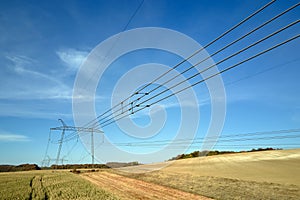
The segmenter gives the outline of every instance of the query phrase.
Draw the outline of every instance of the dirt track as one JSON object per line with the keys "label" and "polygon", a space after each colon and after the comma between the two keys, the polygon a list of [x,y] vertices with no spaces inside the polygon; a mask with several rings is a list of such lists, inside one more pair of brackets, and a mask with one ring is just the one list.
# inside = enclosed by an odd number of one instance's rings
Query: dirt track
{"label": "dirt track", "polygon": [[97,173],[83,173],[82,177],[99,186],[103,189],[112,193],[116,195],[122,199],[128,199],[132,200],[137,199],[169,199],[167,200],[176,199],[191,199],[204,200],[208,200],[211,198],[204,197],[189,193],[167,187],[161,186],[156,184],[130,178],[107,172],[99,172]]}

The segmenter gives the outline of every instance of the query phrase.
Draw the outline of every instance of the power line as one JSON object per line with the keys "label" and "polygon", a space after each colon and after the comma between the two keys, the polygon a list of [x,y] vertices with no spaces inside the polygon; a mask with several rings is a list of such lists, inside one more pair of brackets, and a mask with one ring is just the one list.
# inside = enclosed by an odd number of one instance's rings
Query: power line
{"label": "power line", "polygon": [[[112,115],[119,110],[112,112],[109,116],[103,117],[114,109],[121,105],[125,102],[130,99],[136,94],[140,94],[144,95],[130,102],[127,106],[133,103],[138,101],[142,98],[156,90],[150,90],[150,92],[144,93],[142,94],[141,91],[148,87],[171,71],[190,59],[191,58],[233,30],[273,3],[275,0],[270,2],[266,5],[233,27],[211,42],[204,47],[196,51],[196,52],[179,63],[172,68],[161,75],[153,81],[147,84],[140,89],[132,95],[127,98],[118,104],[114,106],[85,125],[85,127],[97,127],[93,122],[98,120],[101,121]],[[258,53],[223,70],[213,75],[201,80],[170,95],[168,95],[146,106],[149,107],[160,102],[185,90],[201,83],[216,76],[232,69],[240,65],[264,54],[285,44],[297,39],[300,35],[295,36],[278,44],[272,47]],[[265,40],[298,23],[300,21],[298,20],[290,24],[261,39],[250,45],[227,57],[223,59],[216,64],[203,70],[205,71],[235,56],[264,41]],[[258,30],[284,14],[297,7],[300,3],[298,3],[257,27],[251,31],[239,38],[235,40],[211,55],[213,56]],[[146,108],[147,107],[141,107],[141,105],[159,96],[164,93],[160,93],[154,96],[147,99],[141,103],[137,104],[126,111],[132,111],[131,113],[121,117],[111,122],[110,121],[112,118],[103,122],[98,125],[104,127],[119,120],[129,116],[134,113],[136,113]],[[300,136],[290,135],[284,136],[261,137],[253,138],[245,138],[243,139],[256,140],[272,140],[290,138],[297,138]],[[63,142],[71,140],[77,137],[78,138],[77,132],[76,132],[67,136]],[[186,80],[190,80],[204,72],[202,71],[190,77]],[[202,60],[187,70],[180,74],[184,73],[203,62],[205,62]],[[227,142],[241,141],[241,139],[227,139]],[[138,10],[141,6],[143,2],[142,2],[126,26],[126,28]],[[173,87],[176,87],[184,82],[180,82]],[[140,109],[138,109],[133,112],[133,108],[138,108],[136,107],[140,107]],[[178,75],[174,78],[173,76],[172,80],[174,80]],[[165,84],[163,84],[158,87],[161,87]],[[168,91],[168,89],[163,91]]]}
{"label": "power line", "polygon": [[124,27],[122,31],[123,33],[126,29],[127,30],[128,27],[131,22],[135,16],[142,6],[144,2],[144,0],[142,0],[132,15],[125,26]]}
{"label": "power line", "polygon": [[[209,46],[227,34],[242,24],[267,7],[272,3],[275,1],[271,1],[260,9],[258,10],[254,13],[230,29],[214,40],[207,45],[205,47],[200,49],[192,55],[184,60],[180,63],[179,62],[178,66],[186,61],[201,51],[205,48]],[[221,51],[228,47],[229,46],[244,38],[255,31],[262,27],[281,16],[299,5],[299,3],[286,10],[280,14],[274,17],[252,31],[231,43],[221,50]],[[118,106],[116,105],[106,112],[99,116],[95,119],[88,123],[89,124],[98,119],[102,116],[111,111],[114,108]],[[78,137],[76,132],[74,135],[71,135],[70,139],[73,139],[74,137]],[[105,124],[104,125],[103,127],[113,123],[112,121],[111,123],[107,124],[101,123],[101,125]],[[145,108],[146,107],[144,107],[134,112],[137,112]],[[139,91],[143,90],[145,88],[141,88]],[[162,98],[165,99],[169,97],[169,96]],[[138,107],[139,107],[140,104],[139,104],[135,106]],[[132,97],[132,95],[128,98],[126,99],[128,99]],[[162,74],[163,77],[166,74]],[[123,118],[128,116],[129,115],[122,117]],[[146,86],[147,88],[147,85],[143,86],[145,87]],[[268,36],[266,37],[270,37],[272,36]],[[160,78],[162,77],[158,77],[158,79]],[[245,50],[240,50],[242,51],[246,50],[244,49]],[[175,69],[177,66],[176,64]],[[124,102],[123,100],[121,103]],[[119,120],[118,118],[116,121]],[[243,63],[245,61],[244,59]],[[153,104],[154,103],[150,104],[153,105]],[[127,110],[130,111],[130,110],[131,109]],[[297,23],[299,22],[294,22]],[[249,48],[251,47],[246,47]]]}
{"label": "power line", "polygon": [[249,75],[233,81],[231,82],[226,83],[223,85],[229,86],[234,84],[243,80],[245,80],[258,75],[265,73],[278,68],[283,67],[287,65],[292,63],[299,62],[300,58],[292,60],[291,60],[287,62],[281,63],[277,65],[269,67],[256,73]]}
{"label": "power line", "polygon": [[[239,147],[249,147],[253,148],[256,147],[270,147],[274,148],[275,147],[280,148],[278,147],[284,148],[282,147],[288,148],[292,148],[299,147],[299,144],[293,143],[265,143],[261,144],[259,143],[257,144],[228,144],[222,145],[216,144],[213,149],[216,149],[222,147],[226,147],[228,150],[228,147],[234,148]],[[184,146],[169,146],[168,149],[171,150],[181,149],[185,149],[188,147]],[[198,148],[199,148],[199,145],[193,145],[189,146],[189,149]],[[145,146],[142,148],[154,148],[154,149],[159,147],[156,146]]]}
{"label": "power line", "polygon": [[[263,137],[245,138],[226,139],[220,139],[216,142],[228,143],[235,142],[249,141],[256,140],[254,141],[263,140],[270,140],[281,139],[300,138],[300,135],[284,135],[282,136],[267,136]],[[128,146],[133,147],[131,146],[140,147],[151,146],[156,147],[168,145],[182,145],[187,144],[185,145],[194,144],[210,143],[214,143],[217,141],[213,140],[204,140],[202,141],[192,141],[192,143],[186,142],[168,143],[147,144],[121,145],[119,146]]]}
{"label": "power line", "polygon": [[[136,92],[137,94],[141,92],[143,90],[151,85],[155,82],[163,77],[179,66],[181,65],[208,47],[222,38],[226,35],[231,32],[235,29],[240,26],[253,17],[265,9],[277,0],[273,0],[268,3],[250,15],[228,30],[203,47],[198,50],[188,57],[183,60],[177,64],[172,68],[167,71],[152,81],[141,88]],[[117,104],[100,115],[95,119],[88,123],[88,124],[92,123],[105,115],[120,105],[122,105],[122,102],[124,102],[128,100],[132,97],[132,95],[128,97],[121,102]],[[96,122],[91,126],[95,126],[97,122]],[[142,95],[145,96],[146,94]],[[106,118],[108,117],[103,117]]]}
{"label": "power line", "polygon": [[[298,20],[276,31],[261,39],[246,47],[229,56],[214,64],[206,68],[199,72],[198,72],[184,80],[174,85],[160,93],[152,97],[147,100],[143,101],[141,104],[145,103],[145,102],[154,98],[159,95],[168,91],[168,90],[178,86],[185,82],[187,80],[189,80],[198,76],[202,73],[224,62],[249,49],[252,47],[253,47],[271,37],[272,37],[277,34],[298,23],[299,23],[300,20]],[[195,66],[196,66],[201,63],[199,62],[194,65]]]}
{"label": "power line", "polygon": [[[113,143],[114,145],[121,146],[135,146],[142,145],[140,146],[147,145],[164,145],[171,144],[175,145],[188,143],[200,143],[204,141],[217,141],[215,140],[222,141],[228,141],[235,140],[240,141],[244,139],[250,139],[249,137],[257,136],[261,137],[262,136],[267,137],[265,138],[272,137],[282,137],[281,134],[291,134],[300,133],[300,128],[295,128],[297,129],[285,129],[281,130],[263,131],[256,132],[240,133],[221,135],[220,136],[220,137],[213,136],[207,137],[187,138],[174,140],[165,140],[145,141],[139,142],[119,143]],[[264,136],[265,135],[276,135],[274,136]],[[300,136],[299,134],[297,137]]]}
{"label": "power line", "polygon": [[[127,30],[128,27],[131,22],[136,15],[138,11],[139,11],[142,6],[144,2],[144,0],[142,0],[138,6],[134,11],[133,13],[124,27],[121,32],[121,33]],[[73,132],[73,133],[66,137],[65,136],[64,142],[66,142],[72,140],[79,137],[76,131]],[[115,46],[117,42],[120,38],[121,35],[119,34],[116,40],[104,57],[103,60],[105,60],[109,54],[113,49]],[[89,125],[97,119],[97,118],[89,122],[82,126],[83,127],[93,127]],[[96,72],[89,78],[83,88],[85,88],[90,80],[98,73]]]}
{"label": "power line", "polygon": [[[214,56],[223,51],[234,44],[245,38],[253,33],[258,30],[275,20],[283,15],[287,13],[298,6],[299,6],[300,3],[298,3],[294,5],[276,16],[257,27],[244,35],[230,43],[225,46],[212,54],[203,59],[194,65],[193,65],[177,75],[176,75],[163,83],[159,85],[145,94],[138,98],[132,101],[133,102],[135,102],[139,100],[145,96],[150,94],[160,88],[164,85],[175,79],[181,75],[182,75],[187,72]],[[123,109],[123,104],[121,108],[113,112],[114,114],[122,109]],[[103,120],[108,117],[109,116],[102,118],[99,121]],[[221,63],[218,63],[214,65],[216,66]],[[224,61],[228,59],[230,58],[225,58]],[[130,103],[126,105],[127,107]],[[152,83],[150,84],[153,84],[153,80]],[[253,47],[255,45],[254,43]],[[233,54],[232,58],[234,56]],[[172,70],[175,68],[171,69]]]}
{"label": "power line", "polygon": [[[296,148],[294,147],[299,147],[299,144],[291,143],[265,143],[261,144],[249,144],[242,145],[230,144],[220,145],[216,144],[213,149],[217,149],[223,147],[229,148],[227,147],[235,148],[240,147],[238,148],[247,147],[252,147],[250,148],[259,147],[273,147],[271,148],[278,147],[285,147],[292,148],[290,147]],[[187,147],[188,146],[169,146],[168,149],[170,150],[183,149],[187,149]],[[143,148],[152,149],[156,149],[159,147],[157,146],[143,146]],[[189,149],[193,149],[198,148],[199,150],[199,145],[192,145],[188,147]],[[133,146],[133,148],[138,148],[138,146]]]}
{"label": "power line", "polygon": [[[149,106],[151,106],[168,98],[186,90],[205,81],[225,72],[230,70],[240,65],[249,61],[266,53],[298,38],[300,36],[298,35],[295,36],[278,44],[259,53],[240,62],[229,67],[224,69],[217,73],[208,77],[197,82],[178,91],[171,94],[158,100],[153,103],[149,104]],[[285,27],[284,27],[277,31],[252,44],[245,48],[239,51],[220,61],[217,63],[220,63],[229,58],[242,52],[259,43],[275,35],[293,25],[297,24],[300,21],[298,20],[294,22]],[[172,88],[176,87],[184,82],[185,81],[182,81],[165,90],[147,99],[139,104],[143,104],[168,91]],[[114,122],[108,122],[115,118],[113,117],[99,124],[98,126],[102,126],[102,128]],[[188,78],[187,80],[188,80],[195,77],[199,75],[205,71],[211,68],[216,65],[211,65],[211,66]],[[132,113],[126,115],[115,120],[116,121],[117,121],[131,115]],[[143,107],[133,112],[136,113],[146,108],[147,107]],[[124,113],[121,113],[115,116],[116,118]],[[131,111],[132,108],[131,108],[126,111]],[[140,106],[135,106],[138,107]]]}
{"label": "power line", "polygon": [[[136,15],[139,10],[142,6],[144,2],[144,0],[142,0],[138,6],[134,11],[133,13],[124,27],[121,32],[122,33],[127,30],[128,27],[131,22]],[[104,57],[103,60],[104,61],[105,61],[110,53],[113,49],[117,43],[121,36],[121,34],[119,34],[116,39],[115,41]],[[96,73],[93,74],[88,80],[83,88],[87,88],[86,87],[89,81],[95,77],[95,75],[99,74],[97,69]],[[82,127],[86,127],[94,121],[90,121],[92,122],[89,122]]]}
{"label": "power line", "polygon": [[[187,81],[200,75],[204,72],[232,58],[249,49],[281,32],[295,25],[300,21],[298,20],[286,26],[261,39],[229,56],[216,63],[189,77],[187,79],[180,82],[151,97],[144,101],[139,104],[136,105],[136,107],[145,103],[152,99],[161,95],[165,93],[171,89],[176,87]],[[286,13],[291,10],[297,7],[300,3],[298,3],[276,16],[259,26],[241,37],[222,48],[213,54],[211,55],[213,56],[227,48],[237,42],[254,32]],[[196,66],[202,63],[210,57],[208,57],[193,65],[179,74],[174,76],[175,77],[171,78],[162,84],[156,87],[145,94],[143,96],[136,99],[132,101],[126,105],[125,106],[131,105],[131,108],[126,111],[131,111],[132,114],[134,114],[133,109],[133,103],[138,101],[145,96],[150,94],[159,88],[173,80],[179,76],[185,73]],[[105,117],[104,117],[99,120],[100,124],[101,125],[102,125],[112,120],[116,117],[118,117],[124,114],[124,112],[122,112],[114,116],[113,115],[119,112],[117,111],[123,110],[123,104],[122,107],[115,111]],[[109,118],[103,122],[100,121],[102,121],[107,118]],[[145,107],[149,107],[149,104],[148,106]],[[93,124],[96,125],[96,123]]]}
{"label": "power line", "polygon": [[[222,146],[227,147],[242,146],[240,147],[247,146],[256,146],[254,145],[261,146],[279,146],[277,145],[284,146],[282,145],[290,146],[294,146],[299,147],[300,145],[295,143],[266,143],[260,144],[262,143],[251,144],[245,143],[247,144],[236,144],[236,142],[257,141],[264,141],[262,142],[278,140],[291,139],[300,138],[300,135],[286,135],[284,136],[263,137],[248,138],[240,139],[223,140],[219,141],[213,146],[217,146],[220,147]],[[134,148],[156,148],[167,147],[168,149],[177,148],[187,149],[188,148],[199,148],[199,145],[207,141],[195,141],[197,142],[187,143],[172,144],[174,143],[167,144],[151,144],[131,145],[118,145],[120,146]]]}
{"label": "power line", "polygon": [[279,64],[273,66],[269,66],[266,68],[262,70],[257,72],[240,78],[236,80],[234,80],[230,82],[224,83],[224,86],[230,86],[235,84],[241,81],[246,80],[251,78],[268,72],[279,68],[284,67],[290,64],[299,62],[300,60],[300,58],[296,58],[298,59],[294,59],[286,62],[283,62]]}

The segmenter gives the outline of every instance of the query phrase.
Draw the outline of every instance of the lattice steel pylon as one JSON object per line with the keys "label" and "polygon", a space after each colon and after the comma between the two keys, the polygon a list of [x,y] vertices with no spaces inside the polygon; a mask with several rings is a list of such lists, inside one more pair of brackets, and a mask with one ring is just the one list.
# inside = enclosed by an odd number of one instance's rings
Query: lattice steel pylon
{"label": "lattice steel pylon", "polygon": [[62,130],[61,137],[62,138],[58,141],[59,145],[56,159],[56,163],[57,165],[60,159],[60,155],[62,147],[64,140],[65,131],[70,131],[77,132],[78,135],[81,132],[87,132],[91,133],[91,150],[92,164],[94,164],[94,133],[102,133],[104,132],[98,129],[92,128],[79,127],[67,126],[65,122],[61,119],[57,119],[62,123],[63,126],[58,127],[50,128],[50,131],[55,130]]}

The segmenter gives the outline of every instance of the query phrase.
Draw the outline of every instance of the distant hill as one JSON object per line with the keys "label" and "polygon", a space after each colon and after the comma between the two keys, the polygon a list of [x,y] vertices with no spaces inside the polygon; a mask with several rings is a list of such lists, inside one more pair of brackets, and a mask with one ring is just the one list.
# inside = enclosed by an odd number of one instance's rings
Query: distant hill
{"label": "distant hill", "polygon": [[35,170],[39,170],[41,169],[38,165],[34,164],[23,164],[15,166],[13,165],[0,165],[0,172],[7,172],[24,171]]}

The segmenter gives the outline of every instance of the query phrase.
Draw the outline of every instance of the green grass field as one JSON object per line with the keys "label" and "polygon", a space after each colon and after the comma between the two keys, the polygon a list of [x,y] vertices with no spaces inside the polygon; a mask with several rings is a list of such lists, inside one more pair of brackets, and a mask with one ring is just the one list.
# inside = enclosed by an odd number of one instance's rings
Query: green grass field
{"label": "green grass field", "polygon": [[76,175],[66,171],[43,171],[16,172],[4,173],[0,173],[0,200],[7,200],[26,199],[30,200],[39,199],[37,200],[46,199],[69,199],[104,199],[102,200],[111,199],[117,199],[115,196],[109,193],[102,190],[98,187]]}

